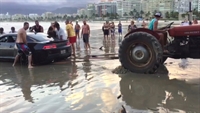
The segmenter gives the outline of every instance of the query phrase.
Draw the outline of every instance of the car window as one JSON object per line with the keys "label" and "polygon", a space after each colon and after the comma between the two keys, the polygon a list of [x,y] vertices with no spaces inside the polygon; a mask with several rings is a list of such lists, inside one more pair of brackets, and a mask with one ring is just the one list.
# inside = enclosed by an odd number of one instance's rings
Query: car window
{"label": "car window", "polygon": [[13,43],[15,42],[16,37],[12,36],[5,36],[1,38],[0,41],[0,42]]}
{"label": "car window", "polygon": [[0,42],[7,42],[7,37],[5,36],[0,38]]}
{"label": "car window", "polygon": [[28,36],[27,38],[27,42],[31,43],[32,42],[38,42],[36,40]]}
{"label": "car window", "polygon": [[36,40],[40,42],[47,41],[51,41],[53,39],[46,37],[49,36],[43,33],[38,33],[36,34],[29,34],[29,36]]}

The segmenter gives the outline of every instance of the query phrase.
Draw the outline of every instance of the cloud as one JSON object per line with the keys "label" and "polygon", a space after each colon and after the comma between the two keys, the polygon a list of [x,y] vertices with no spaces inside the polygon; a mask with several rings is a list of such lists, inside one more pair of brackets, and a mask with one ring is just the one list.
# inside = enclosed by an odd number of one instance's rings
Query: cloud
{"label": "cloud", "polygon": [[64,4],[62,5],[66,4],[66,8],[69,4],[69,6],[72,5],[81,4],[85,4],[90,2],[95,3],[93,2],[97,2],[100,0],[0,0],[0,2],[10,2],[22,4],[27,4],[42,5],[49,5],[56,4],[54,5]]}

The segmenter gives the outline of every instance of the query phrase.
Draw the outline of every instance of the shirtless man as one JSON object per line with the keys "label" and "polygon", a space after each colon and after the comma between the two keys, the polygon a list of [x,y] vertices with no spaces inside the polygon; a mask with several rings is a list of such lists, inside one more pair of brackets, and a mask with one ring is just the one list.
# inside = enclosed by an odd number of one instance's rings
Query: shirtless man
{"label": "shirtless man", "polygon": [[[24,22],[24,24],[23,28],[21,28],[18,32],[16,41],[16,45],[18,49],[18,52],[22,51],[22,52],[28,56],[28,68],[33,68],[31,64],[32,62],[32,54],[28,46],[27,46],[26,31],[29,27],[29,23],[28,22]],[[20,53],[18,53],[15,58],[15,62],[14,60],[13,66],[15,66],[15,65],[18,60],[20,56]]]}
{"label": "shirtless man", "polygon": [[80,38],[79,34],[80,30],[80,24],[79,26],[78,21],[76,21],[75,30],[76,36],[79,40]]}
{"label": "shirtless man", "polygon": [[[104,26],[104,41],[107,40],[108,40],[108,38],[110,26],[108,21],[106,21],[106,24]],[[106,37],[107,37],[107,38],[106,39]]]}
{"label": "shirtless man", "polygon": [[33,26],[33,29],[35,33],[42,32],[44,31],[42,26],[40,25],[38,20],[35,21],[35,26]]}
{"label": "shirtless man", "polygon": [[84,25],[82,26],[82,30],[81,34],[83,38],[84,45],[86,50],[90,49],[89,39],[90,33],[90,28],[88,24],[87,24],[85,20],[83,22]]}

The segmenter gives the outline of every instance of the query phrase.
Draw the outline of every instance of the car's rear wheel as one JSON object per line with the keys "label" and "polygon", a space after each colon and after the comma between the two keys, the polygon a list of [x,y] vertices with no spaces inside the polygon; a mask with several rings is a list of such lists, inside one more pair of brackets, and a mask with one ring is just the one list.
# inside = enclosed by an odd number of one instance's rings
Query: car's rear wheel
{"label": "car's rear wheel", "polygon": [[156,72],[160,64],[160,62],[162,59],[162,57],[163,51],[161,46],[157,39],[152,35],[144,32],[135,32],[135,33],[128,35],[122,42],[119,49],[119,59],[123,67],[133,72],[140,73],[144,73],[151,74]]}

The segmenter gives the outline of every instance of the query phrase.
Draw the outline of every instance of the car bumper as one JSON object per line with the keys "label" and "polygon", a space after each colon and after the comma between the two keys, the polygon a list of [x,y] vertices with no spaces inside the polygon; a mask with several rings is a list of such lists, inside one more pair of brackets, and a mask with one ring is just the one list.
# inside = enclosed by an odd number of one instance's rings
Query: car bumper
{"label": "car bumper", "polygon": [[43,50],[35,51],[33,54],[33,59],[34,63],[41,63],[45,62],[50,61],[61,59],[63,59],[67,58],[71,56],[71,46],[69,47],[61,48],[57,49],[47,50]]}

